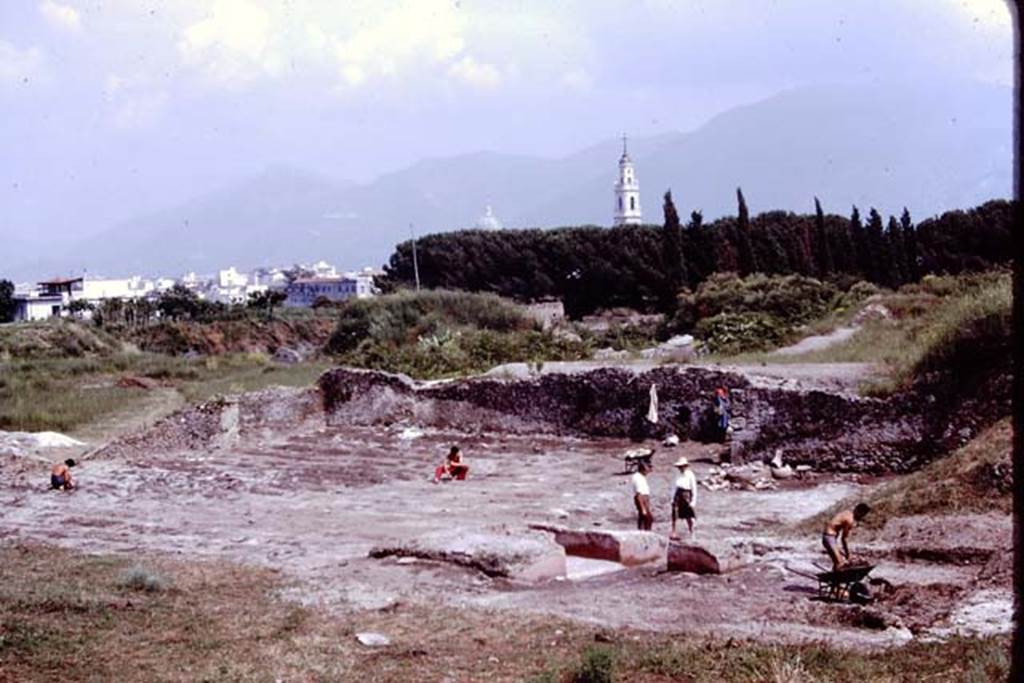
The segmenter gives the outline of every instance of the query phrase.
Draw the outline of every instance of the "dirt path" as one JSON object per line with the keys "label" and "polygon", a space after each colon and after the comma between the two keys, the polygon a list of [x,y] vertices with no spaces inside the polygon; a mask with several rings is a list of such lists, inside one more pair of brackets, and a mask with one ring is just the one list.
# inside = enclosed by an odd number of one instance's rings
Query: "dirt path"
{"label": "dirt path", "polygon": [[[90,552],[165,553],[193,558],[220,558],[278,568],[295,578],[294,599],[342,607],[378,608],[399,602],[445,602],[470,607],[492,607],[556,615],[619,627],[800,640],[829,640],[855,646],[891,645],[911,637],[907,629],[867,629],[844,623],[848,609],[810,600],[813,583],[787,570],[789,566],[811,567],[824,559],[817,539],[779,536],[777,529],[814,514],[859,489],[853,481],[822,480],[820,485],[772,491],[700,491],[698,541],[717,551],[747,553],[750,561],[734,572],[710,577],[661,573],[655,568],[626,569],[585,579],[522,585],[442,562],[366,556],[375,545],[405,542],[440,532],[456,539],[470,533],[522,535],[535,523],[581,528],[630,529],[634,519],[628,477],[620,476],[622,451],[636,446],[620,440],[520,437],[470,431],[442,432],[421,428],[422,436],[409,440],[408,423],[386,428],[327,428],[313,419],[285,433],[258,431],[234,445],[179,452],[156,449],[122,457],[97,457],[78,471],[81,489],[71,494],[45,492],[45,472],[38,465],[10,459],[0,460],[0,539],[36,539]],[[667,534],[671,469],[667,463],[681,453],[696,461],[709,455],[708,446],[688,444],[658,454],[651,481],[657,533]],[[941,582],[966,587],[976,569],[942,565],[940,573],[916,573],[910,563],[887,559],[884,572],[907,584]],[[427,481],[450,443],[460,443],[472,469],[470,480],[435,485]],[[712,465],[697,461],[697,477],[704,477]]]}
{"label": "dirt path", "polygon": [[859,330],[859,326],[841,326],[826,334],[809,336],[792,345],[778,349],[772,354],[781,356],[798,355],[810,352],[822,350],[839,344],[849,339]]}

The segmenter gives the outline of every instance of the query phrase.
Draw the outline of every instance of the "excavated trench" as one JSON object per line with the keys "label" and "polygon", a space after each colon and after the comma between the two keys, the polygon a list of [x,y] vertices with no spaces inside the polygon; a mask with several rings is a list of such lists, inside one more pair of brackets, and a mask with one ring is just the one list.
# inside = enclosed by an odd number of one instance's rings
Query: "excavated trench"
{"label": "excavated trench", "polygon": [[[777,490],[703,490],[698,532],[692,543],[668,542],[671,471],[660,453],[651,479],[654,533],[635,531],[628,476],[621,476],[623,452],[638,439],[659,439],[671,432],[685,439],[670,455],[687,454],[702,482],[715,467],[707,459],[725,447],[699,443],[712,439],[710,393],[722,383],[732,389],[735,432],[729,453],[737,460],[760,458],[782,448],[790,464],[810,463],[816,471],[901,472],[915,468],[982,425],[927,413],[927,394],[873,399],[732,372],[698,367],[661,367],[643,372],[612,368],[519,379],[480,378],[423,384],[390,374],[340,368],[324,373],[316,389],[268,390],[193,406],[92,452],[81,467],[81,489],[70,496],[37,493],[44,481],[27,461],[0,460],[0,504],[5,510],[0,537],[36,538],[92,552],[154,552],[223,559],[277,567],[300,579],[299,599],[373,609],[430,595],[461,606],[540,612],[618,627],[676,630],[680,623],[720,635],[805,639],[833,638],[869,646],[894,643],[908,635],[898,628],[881,631],[839,623],[836,608],[809,600],[814,588],[787,566],[810,567],[822,554],[817,539],[782,538],[775,530],[819,513],[859,489],[854,476],[821,474],[810,483],[782,482]],[[1006,569],[995,565],[934,564],[936,543],[911,526],[906,536],[926,551],[900,559],[902,532],[878,548],[882,575],[900,584],[957,586],[941,594],[941,609],[932,615],[898,591],[889,601],[907,612],[905,622],[923,631],[977,613],[1006,604]],[[452,442],[462,445],[472,469],[468,481],[431,484],[433,469]],[[949,544],[949,552],[998,546],[1008,534],[1007,526],[985,518],[986,542],[975,532]],[[661,422],[653,425],[645,421],[651,384],[657,384]],[[976,593],[974,576],[991,574],[991,595]]]}
{"label": "excavated trench", "polygon": [[[660,439],[674,433],[684,440],[712,442],[718,438],[711,398],[717,386],[730,388],[733,433],[727,454],[735,463],[768,457],[781,448],[788,463],[809,465],[820,471],[879,473],[906,473],[957,447],[1009,411],[1009,391],[1002,387],[980,400],[965,397],[957,404],[940,403],[926,390],[908,391],[885,399],[861,397],[850,393],[793,386],[791,382],[708,368],[667,366],[640,372],[618,368],[603,368],[575,374],[550,374],[528,379],[475,378],[441,382],[417,383],[405,376],[347,368],[333,369],[319,379],[328,424],[379,425],[405,421],[439,427],[511,433],[545,433],[597,437],[625,437],[633,440]],[[655,425],[646,420],[651,385],[657,386],[660,421]]]}

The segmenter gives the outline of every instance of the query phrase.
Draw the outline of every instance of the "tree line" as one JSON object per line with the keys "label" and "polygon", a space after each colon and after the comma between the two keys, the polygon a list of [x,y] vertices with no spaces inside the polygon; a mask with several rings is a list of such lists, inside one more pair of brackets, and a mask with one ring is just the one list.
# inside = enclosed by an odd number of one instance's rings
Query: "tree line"
{"label": "tree line", "polygon": [[[815,197],[813,215],[773,210],[751,217],[742,190],[737,188],[737,214],[706,223],[698,210],[683,225],[670,192],[664,194],[664,224],[605,228],[594,226],[493,231],[471,230],[426,235],[415,241],[421,282],[425,287],[491,292],[521,301],[563,299],[568,315],[576,317],[601,309],[627,307],[649,312],[670,312],[680,289],[692,289],[715,272],[794,274],[839,281],[866,280],[889,288],[916,281],[927,273],[948,273],[981,270],[1008,262],[1013,202],[995,199],[973,209],[951,211],[915,224],[908,210],[886,219],[872,207],[864,217],[855,205],[848,217],[825,212]],[[411,285],[414,281],[411,240],[399,244],[390,258],[380,285],[386,290]]]}

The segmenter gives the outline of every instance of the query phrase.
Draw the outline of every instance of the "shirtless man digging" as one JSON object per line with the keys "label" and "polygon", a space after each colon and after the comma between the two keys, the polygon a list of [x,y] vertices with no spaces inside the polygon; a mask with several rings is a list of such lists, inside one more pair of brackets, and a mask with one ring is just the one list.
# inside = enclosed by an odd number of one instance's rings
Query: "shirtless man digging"
{"label": "shirtless man digging", "polygon": [[[822,542],[833,563],[833,571],[837,570],[849,562],[850,556],[847,541],[849,534],[859,521],[863,519],[870,511],[870,506],[865,503],[860,503],[851,510],[844,510],[833,516],[825,526],[822,536]],[[841,540],[843,558],[841,558],[836,546],[836,540]]]}
{"label": "shirtless man digging", "polygon": [[68,459],[61,463],[55,464],[51,469],[51,489],[67,491],[74,489],[75,485],[70,469],[76,465],[75,459]]}

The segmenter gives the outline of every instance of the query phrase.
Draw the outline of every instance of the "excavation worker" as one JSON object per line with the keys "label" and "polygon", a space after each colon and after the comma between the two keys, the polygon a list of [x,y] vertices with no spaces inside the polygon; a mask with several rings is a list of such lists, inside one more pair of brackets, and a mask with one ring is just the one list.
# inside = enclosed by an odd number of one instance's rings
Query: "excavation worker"
{"label": "excavation worker", "polygon": [[434,483],[438,483],[445,474],[457,480],[465,480],[469,472],[469,468],[463,461],[461,451],[458,446],[452,446],[444,461],[435,471]]}
{"label": "excavation worker", "polygon": [[697,498],[697,481],[686,457],[680,457],[674,464],[680,472],[675,481],[672,505],[672,522],[670,538],[679,538],[676,528],[677,519],[685,519],[691,537],[694,532],[694,524],[696,516],[695,509]]}
{"label": "excavation worker", "polygon": [[70,469],[76,465],[75,460],[69,458],[62,463],[55,464],[51,469],[51,488],[58,490],[70,490],[76,487]]}
{"label": "excavation worker", "polygon": [[[833,563],[833,570],[838,570],[849,561],[850,555],[847,543],[848,535],[857,524],[861,520],[870,512],[870,506],[865,503],[860,503],[851,510],[843,510],[831,518],[825,526],[822,536],[822,542]],[[836,545],[837,539],[841,540],[842,552],[842,559]]]}
{"label": "excavation worker", "polygon": [[714,400],[715,412],[718,417],[717,424],[721,437],[723,441],[727,438],[730,431],[730,402],[728,389],[723,386],[719,386],[715,392]]}
{"label": "excavation worker", "polygon": [[651,530],[653,523],[653,516],[650,504],[650,490],[647,475],[651,470],[651,466],[642,459],[638,464],[637,472],[632,475],[631,481],[634,493],[634,501],[637,512],[637,528],[641,530]]}

